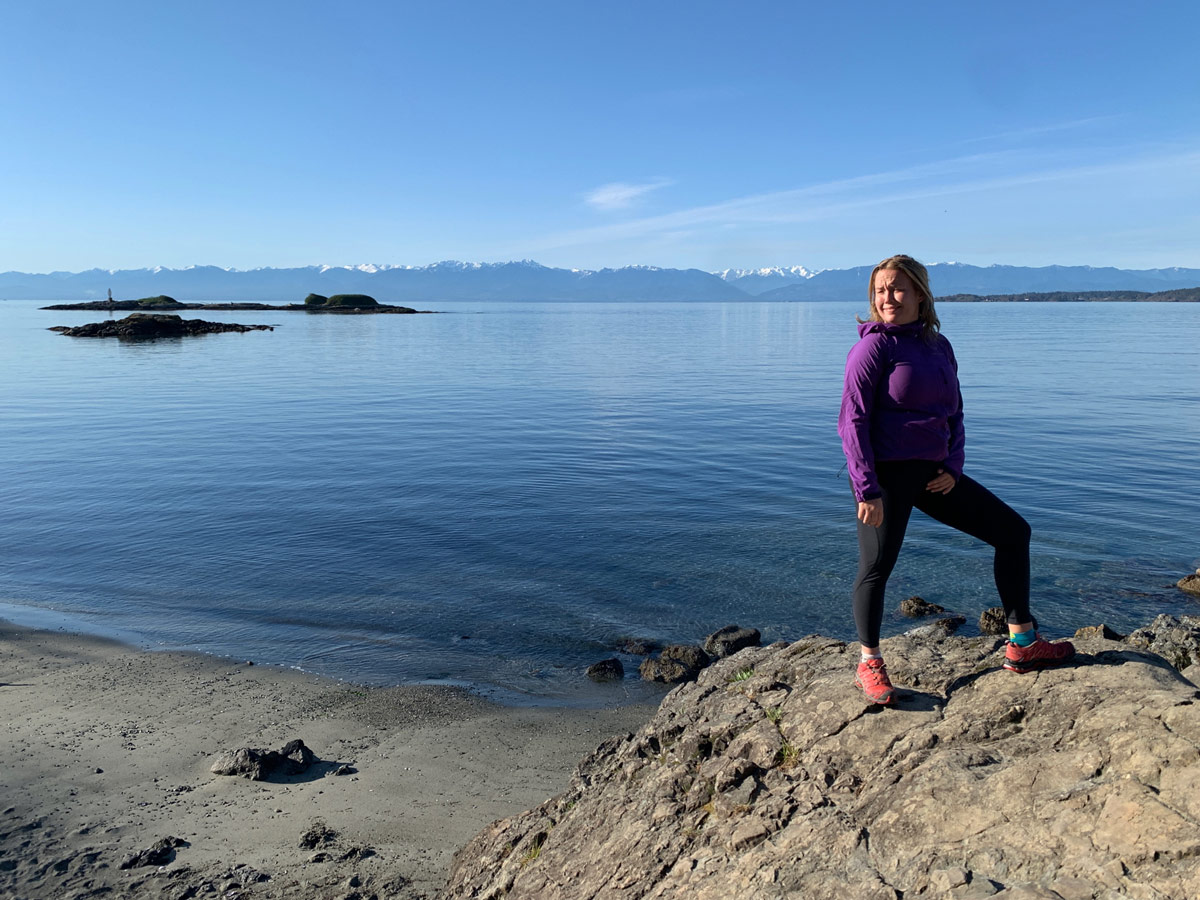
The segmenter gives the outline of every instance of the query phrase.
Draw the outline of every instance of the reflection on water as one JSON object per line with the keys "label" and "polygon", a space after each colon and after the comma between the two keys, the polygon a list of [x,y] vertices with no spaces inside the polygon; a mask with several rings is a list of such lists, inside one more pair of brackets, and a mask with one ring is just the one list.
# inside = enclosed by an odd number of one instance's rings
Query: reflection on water
{"label": "reflection on water", "polygon": [[[277,331],[147,343],[71,340],[44,329],[94,319],[11,301],[0,304],[1,416],[0,601],[75,614],[91,629],[126,629],[154,646],[181,646],[292,665],[363,681],[433,680],[489,684],[538,696],[593,702],[609,688],[592,688],[580,674],[623,636],[692,640],[730,621],[759,627],[768,641],[816,631],[850,638],[847,596],[855,562],[853,520],[835,427],[844,357],[855,336],[853,304],[440,304],[446,315],[333,317],[270,314]],[[1190,346],[1200,315],[1194,304],[944,304],[939,310],[960,361],[966,406],[968,469],[1034,524],[1034,609],[1055,634],[1103,620],[1119,628],[1196,606],[1170,584],[1200,561],[1191,526],[1200,496],[1193,470],[1200,443],[1200,363]],[[915,519],[889,594],[894,601],[914,593],[969,615],[995,604],[987,555],[969,539]],[[229,322],[246,313],[210,312]]]}

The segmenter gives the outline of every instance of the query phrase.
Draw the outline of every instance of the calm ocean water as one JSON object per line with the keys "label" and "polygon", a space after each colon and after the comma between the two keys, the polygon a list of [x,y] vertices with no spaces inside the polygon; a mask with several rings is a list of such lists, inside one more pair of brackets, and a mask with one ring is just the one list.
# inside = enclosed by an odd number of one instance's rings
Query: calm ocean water
{"label": "calm ocean water", "polygon": [[[591,686],[582,673],[624,636],[693,641],[729,621],[759,627],[767,642],[818,632],[851,639],[848,594],[855,564],[853,515],[836,428],[844,356],[855,338],[854,304],[428,304],[446,315],[337,317],[284,313],[186,313],[205,318],[278,325],[277,331],[138,344],[65,338],[45,328],[96,320],[96,313],[40,311],[36,302],[0,302],[0,617],[111,634],[155,648],[185,648],[291,666],[366,683],[462,682],[517,702],[592,703],[653,695],[631,677],[624,686]],[[943,304],[938,309],[959,357],[966,408],[967,470],[1024,514],[1033,526],[1034,611],[1056,637],[1098,621],[1129,629],[1159,614],[1200,611],[1173,583],[1199,564],[1200,448],[1200,304]],[[987,549],[916,516],[889,591],[889,606],[914,593],[974,618],[996,603]],[[884,631],[897,633],[912,623],[890,616]]]}

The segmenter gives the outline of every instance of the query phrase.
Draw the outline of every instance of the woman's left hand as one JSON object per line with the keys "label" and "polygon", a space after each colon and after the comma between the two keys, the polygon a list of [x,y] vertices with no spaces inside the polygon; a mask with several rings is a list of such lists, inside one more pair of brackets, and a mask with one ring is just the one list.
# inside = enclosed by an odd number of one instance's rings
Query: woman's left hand
{"label": "woman's left hand", "polygon": [[947,494],[955,487],[956,483],[955,477],[943,469],[938,469],[938,475],[927,483],[926,489],[931,492]]}

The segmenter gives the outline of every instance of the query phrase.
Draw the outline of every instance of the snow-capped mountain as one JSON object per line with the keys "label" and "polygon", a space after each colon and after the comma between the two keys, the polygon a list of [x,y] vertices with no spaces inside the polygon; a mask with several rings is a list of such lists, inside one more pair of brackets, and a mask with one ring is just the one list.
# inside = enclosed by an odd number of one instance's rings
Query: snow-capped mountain
{"label": "snow-capped mountain", "polygon": [[753,276],[766,277],[781,277],[796,280],[802,280],[812,277],[818,270],[810,270],[802,265],[783,267],[767,267],[751,269],[737,268],[729,268],[713,273],[724,280],[733,281]]}
{"label": "snow-capped mountain", "polygon": [[684,270],[642,266],[595,270],[573,270],[545,267],[531,260],[497,263],[462,262],[450,260],[423,266],[381,265],[377,264],[346,266],[322,265],[294,268],[262,268],[242,271],[211,266],[192,266],[180,269],[93,270],[77,273],[32,274],[16,272],[0,273],[0,298],[72,301],[104,298],[110,288],[118,300],[165,294],[184,302],[261,301],[270,302],[300,302],[307,294],[366,293],[385,303],[416,304],[448,300],[561,301],[589,300],[747,300],[747,293],[711,274],[694,269]]}
{"label": "snow-capped mountain", "polygon": [[[423,266],[376,264],[240,270],[211,266],[48,273],[0,272],[0,298],[75,301],[104,298],[110,288],[118,300],[165,294],[185,302],[230,301],[300,302],[309,292],[329,295],[349,292],[369,294],[382,302],[426,307],[439,301],[608,301],[844,300],[865,302],[870,266],[814,271],[799,266],[758,269],[728,269],[717,273],[645,266],[589,270],[546,267],[532,260],[496,263],[445,261]],[[1049,291],[1123,290],[1158,291],[1200,286],[1200,269],[1174,268],[1135,270],[1081,266],[1022,267],[999,265],[980,267],[957,263],[930,265],[932,286],[939,297],[959,293],[990,294]]]}
{"label": "snow-capped mountain", "polygon": [[804,282],[818,273],[803,266],[796,265],[784,267],[769,267],[754,269],[731,268],[712,273],[723,280],[753,295],[759,295],[767,291]]}

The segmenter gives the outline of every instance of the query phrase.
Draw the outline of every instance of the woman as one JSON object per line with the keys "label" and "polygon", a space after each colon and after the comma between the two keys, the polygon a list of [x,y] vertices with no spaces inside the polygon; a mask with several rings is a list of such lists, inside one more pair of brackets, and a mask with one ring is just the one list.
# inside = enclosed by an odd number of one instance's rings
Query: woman
{"label": "woman", "polygon": [[886,582],[895,565],[913,506],[940,521],[995,547],[994,577],[1010,630],[1004,667],[1020,673],[1071,659],[1075,650],[1069,642],[1049,643],[1037,634],[1029,608],[1029,526],[1021,516],[963,472],[964,452],[963,412],[955,358],[948,340],[941,335],[926,268],[910,256],[898,255],[881,261],[871,272],[869,320],[859,322],[860,339],[848,355],[839,427],[857,505],[859,566],[854,588],[854,614],[862,654],[855,680],[872,703],[892,704],[894,693],[879,648]]}

